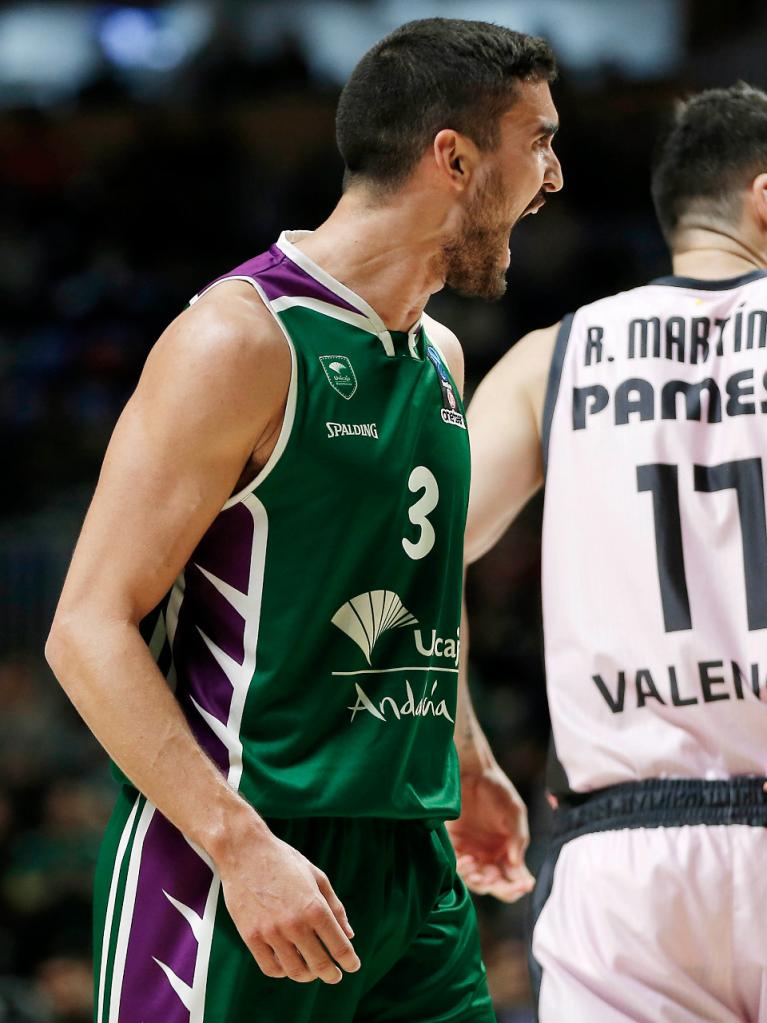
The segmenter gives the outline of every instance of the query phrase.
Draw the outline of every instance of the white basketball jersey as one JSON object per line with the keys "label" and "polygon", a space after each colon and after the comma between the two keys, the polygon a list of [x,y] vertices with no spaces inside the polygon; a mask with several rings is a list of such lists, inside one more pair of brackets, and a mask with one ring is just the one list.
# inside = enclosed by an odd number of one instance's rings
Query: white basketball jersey
{"label": "white basketball jersey", "polygon": [[757,271],[736,279],[706,282],[671,276],[585,306],[563,322],[553,358],[544,418],[544,456],[547,460],[543,552],[543,597],[547,683],[555,749],[571,790],[582,791],[647,777],[725,778],[738,774],[767,775],[767,526],[765,520],[767,461],[767,272]]}

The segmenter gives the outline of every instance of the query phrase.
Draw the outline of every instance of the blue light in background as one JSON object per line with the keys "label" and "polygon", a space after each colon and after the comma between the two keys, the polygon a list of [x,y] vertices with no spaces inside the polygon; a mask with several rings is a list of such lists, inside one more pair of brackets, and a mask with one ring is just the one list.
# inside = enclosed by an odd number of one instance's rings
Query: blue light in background
{"label": "blue light in background", "polygon": [[408,19],[433,16],[482,18],[549,38],[562,65],[574,73],[598,78],[607,68],[637,79],[657,77],[676,70],[684,55],[684,5],[682,0],[644,0],[632,3],[609,0],[369,0],[261,0],[257,3],[214,3],[209,0],[173,0],[155,5],[144,3],[113,4],[30,2],[0,8],[0,104],[61,102],[110,65],[135,94],[150,99],[172,88],[175,74],[209,43],[216,25],[240,46],[238,56],[266,60],[290,38],[297,41],[315,78],[337,85],[344,81],[362,53],[385,34]]}
{"label": "blue light in background", "polygon": [[154,7],[124,6],[106,9],[98,22],[97,35],[105,56],[120,69],[170,72],[185,62],[205,37],[205,24],[210,20],[202,4],[184,7]]}
{"label": "blue light in background", "polygon": [[90,36],[87,12],[83,4],[30,3],[10,7],[0,12],[0,86],[3,102],[42,102],[48,98],[63,99],[73,92],[94,73],[98,65],[98,54]]}

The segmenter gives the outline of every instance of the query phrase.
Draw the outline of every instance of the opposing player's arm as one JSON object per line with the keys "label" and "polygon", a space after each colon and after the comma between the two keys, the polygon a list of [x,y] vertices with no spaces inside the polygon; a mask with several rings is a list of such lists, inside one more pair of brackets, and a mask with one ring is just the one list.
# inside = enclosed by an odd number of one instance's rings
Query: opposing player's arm
{"label": "opposing player's arm", "polygon": [[473,398],[467,415],[472,447],[472,479],[465,546],[466,563],[472,563],[494,545],[518,513],[543,483],[541,435],[546,386],[558,325],[529,333],[508,351],[481,382]]}
{"label": "opposing player's arm", "polygon": [[289,349],[277,325],[247,283],[223,283],[175,320],[154,346],[136,390],[116,426],[67,577],[46,648],[49,664],[90,728],[122,770],[174,825],[209,854],[221,873],[227,904],[242,935],[265,973],[302,979],[341,979],[320,940],[342,965],[355,966],[344,913],[325,877],[294,850],[277,841],[252,807],[239,797],[201,749],[140,634],[138,624],[165,595],[248,466],[264,461],[281,423],[291,369]]}
{"label": "opposing player's arm", "polygon": [[[472,481],[466,542],[466,560],[474,560],[491,547],[542,481],[540,437],[545,388],[557,327],[530,334],[508,352],[481,383],[470,406],[468,417],[472,444]],[[472,891],[512,902],[531,890],[534,882],[523,858],[529,839],[526,806],[497,762],[473,711],[468,682],[468,623],[464,608],[461,629],[461,649],[455,739],[461,765],[462,817],[447,824],[456,852],[459,869]]]}

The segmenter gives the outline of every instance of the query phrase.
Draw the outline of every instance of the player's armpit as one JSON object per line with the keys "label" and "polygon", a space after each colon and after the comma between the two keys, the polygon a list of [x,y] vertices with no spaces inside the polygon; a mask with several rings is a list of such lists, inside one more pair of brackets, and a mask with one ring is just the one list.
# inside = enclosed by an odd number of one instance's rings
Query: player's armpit
{"label": "player's armpit", "polygon": [[518,513],[543,482],[541,439],[543,408],[550,364],[559,324],[528,334],[509,350],[478,386],[467,415],[472,448],[472,477],[465,546],[465,560],[472,563],[494,545]]}

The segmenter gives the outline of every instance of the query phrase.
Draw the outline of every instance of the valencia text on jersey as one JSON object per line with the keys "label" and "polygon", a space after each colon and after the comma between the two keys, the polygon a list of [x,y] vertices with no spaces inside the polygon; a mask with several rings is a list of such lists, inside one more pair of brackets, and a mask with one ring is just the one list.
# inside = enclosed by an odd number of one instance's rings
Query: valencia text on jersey
{"label": "valencia text on jersey", "polygon": [[630,710],[644,708],[654,703],[677,707],[682,707],[728,700],[767,698],[767,667],[756,664],[743,665],[731,660],[699,661],[693,671],[682,671],[673,666],[668,666],[661,671],[644,668],[633,670],[621,670],[613,677],[596,674],[592,676],[592,680],[611,712],[617,714]]}

